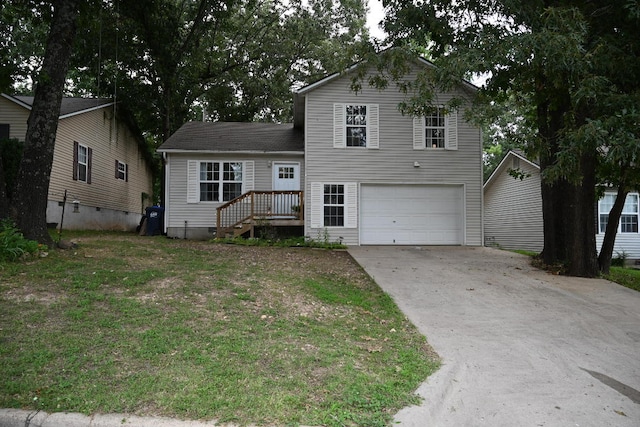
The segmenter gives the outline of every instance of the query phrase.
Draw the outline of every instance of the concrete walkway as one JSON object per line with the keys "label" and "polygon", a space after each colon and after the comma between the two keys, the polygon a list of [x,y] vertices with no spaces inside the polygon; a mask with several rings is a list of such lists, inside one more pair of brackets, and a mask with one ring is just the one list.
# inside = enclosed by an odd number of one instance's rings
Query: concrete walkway
{"label": "concrete walkway", "polygon": [[393,299],[419,329],[442,358],[444,365],[417,390],[424,399],[422,406],[406,408],[396,415],[396,425],[407,426],[640,426],[640,293],[604,280],[571,278],[553,275],[531,268],[526,257],[495,249],[455,247],[354,247],[348,251]]}

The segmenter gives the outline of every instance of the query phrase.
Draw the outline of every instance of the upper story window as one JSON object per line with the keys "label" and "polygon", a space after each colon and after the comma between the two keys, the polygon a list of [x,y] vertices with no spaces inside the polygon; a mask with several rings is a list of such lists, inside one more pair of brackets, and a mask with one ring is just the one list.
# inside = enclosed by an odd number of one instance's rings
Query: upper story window
{"label": "upper story window", "polygon": [[115,178],[121,180],[128,181],[128,164],[124,163],[117,160],[115,162]]}
{"label": "upper story window", "polygon": [[243,178],[242,174],[243,166],[242,162],[200,162],[199,177],[200,201],[226,202],[242,195],[242,188]]}
{"label": "upper story window", "polygon": [[[629,193],[626,198],[618,226],[618,233],[638,233],[639,215],[639,197],[638,193]],[[616,199],[616,194],[612,193],[605,193],[598,203],[599,215],[599,229],[600,233],[605,233],[608,222],[609,213]]]}
{"label": "upper story window", "polygon": [[346,147],[366,147],[367,135],[367,105],[346,105]]}
{"label": "upper story window", "polygon": [[91,182],[92,149],[89,147],[74,141],[73,164],[73,180],[82,181],[90,184]]}
{"label": "upper story window", "polygon": [[379,106],[376,104],[352,104],[336,103],[334,106],[334,119],[333,123],[334,127],[333,144],[334,148],[356,147],[374,149],[379,148],[379,135],[378,131],[379,113]]}
{"label": "upper story window", "polygon": [[458,150],[458,144],[457,117],[457,112],[453,111],[446,113],[444,108],[438,107],[433,110],[427,115],[420,117],[414,117],[413,122],[413,148],[417,150],[428,149],[435,149]]}
{"label": "upper story window", "polygon": [[443,109],[439,108],[430,114],[425,116],[425,148],[445,148],[445,117]]}

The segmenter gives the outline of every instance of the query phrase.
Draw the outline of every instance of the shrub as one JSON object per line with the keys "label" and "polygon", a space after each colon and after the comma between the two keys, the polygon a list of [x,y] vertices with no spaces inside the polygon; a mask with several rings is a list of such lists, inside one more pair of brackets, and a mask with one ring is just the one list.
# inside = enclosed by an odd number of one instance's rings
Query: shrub
{"label": "shrub", "polygon": [[38,242],[24,238],[23,234],[17,229],[12,221],[6,219],[1,221],[0,222],[0,261],[15,261],[28,254],[34,254],[38,252],[40,248],[40,246]]}

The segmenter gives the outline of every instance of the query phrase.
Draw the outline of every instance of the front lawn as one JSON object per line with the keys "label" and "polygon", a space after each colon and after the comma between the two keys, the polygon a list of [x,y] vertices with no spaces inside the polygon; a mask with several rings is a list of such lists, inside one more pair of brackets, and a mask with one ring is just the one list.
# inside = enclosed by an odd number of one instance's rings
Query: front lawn
{"label": "front lawn", "polygon": [[605,278],[611,281],[615,282],[624,286],[635,290],[640,292],[640,270],[630,268],[616,267],[611,266],[610,270],[610,274]]}
{"label": "front lawn", "polygon": [[401,407],[419,402],[413,391],[438,367],[438,361],[425,339],[345,251],[304,248],[249,247],[112,233],[66,233],[65,238],[79,242],[78,249],[51,252],[45,257],[17,263],[0,262],[0,407],[39,409],[49,412],[124,413],[210,420],[240,424],[355,426],[386,426]]}

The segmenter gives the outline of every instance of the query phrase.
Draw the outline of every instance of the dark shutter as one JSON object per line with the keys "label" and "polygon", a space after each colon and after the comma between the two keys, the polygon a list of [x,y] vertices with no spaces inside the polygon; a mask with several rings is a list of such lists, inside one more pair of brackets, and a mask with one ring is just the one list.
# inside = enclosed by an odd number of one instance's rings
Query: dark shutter
{"label": "dark shutter", "polygon": [[128,182],[128,164],[125,164],[125,182]]}
{"label": "dark shutter", "polygon": [[115,160],[115,178],[118,179],[119,177],[119,161],[117,160]]}
{"label": "dark shutter", "polygon": [[87,148],[87,183],[91,185],[91,179],[92,161],[92,148]]}
{"label": "dark shutter", "polygon": [[0,140],[7,139],[11,138],[10,137],[10,125],[8,124],[0,124]]}
{"label": "dark shutter", "polygon": [[78,180],[78,150],[79,146],[78,142],[74,141],[73,146],[73,180]]}

